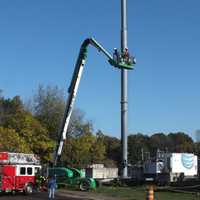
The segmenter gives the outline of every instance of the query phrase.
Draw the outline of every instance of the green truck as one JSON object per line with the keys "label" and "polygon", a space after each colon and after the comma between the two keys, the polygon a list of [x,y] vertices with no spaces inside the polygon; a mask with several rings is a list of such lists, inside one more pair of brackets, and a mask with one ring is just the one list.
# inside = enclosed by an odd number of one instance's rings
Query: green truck
{"label": "green truck", "polygon": [[48,175],[49,177],[56,176],[56,179],[58,187],[64,187],[66,186],[71,188],[72,187],[80,189],[81,191],[85,191],[96,188],[96,183],[94,179],[85,177],[85,175],[82,170],[76,169],[77,168],[61,167],[56,167],[52,168],[49,168],[48,171]]}

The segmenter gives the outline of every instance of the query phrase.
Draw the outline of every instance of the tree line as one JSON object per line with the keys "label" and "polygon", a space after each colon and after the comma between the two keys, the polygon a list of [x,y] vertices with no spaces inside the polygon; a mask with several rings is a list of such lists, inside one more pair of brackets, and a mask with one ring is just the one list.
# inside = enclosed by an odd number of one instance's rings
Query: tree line
{"label": "tree line", "polygon": [[[24,103],[19,95],[12,98],[5,98],[2,92],[0,92],[0,151],[22,152],[27,153],[34,153],[40,156],[42,162],[45,163],[52,161],[53,152],[57,143],[59,128],[63,116],[65,105],[65,97],[63,91],[57,87],[51,86],[43,87],[45,86],[40,85],[35,95],[26,102]],[[120,167],[121,159],[121,144],[120,139],[107,135],[100,130],[94,132],[91,121],[85,119],[85,113],[79,109],[74,109],[70,122],[64,147],[61,159],[62,164],[74,167],[85,167],[94,163],[103,163],[107,166],[116,166]],[[166,134],[162,133],[155,133],[150,136],[142,133],[132,134],[128,135],[128,162],[133,165],[140,163],[147,156],[154,156],[158,149],[163,151],[172,152],[192,152],[200,156],[200,142],[194,142],[190,136],[182,132],[178,132],[176,133],[170,133]]]}

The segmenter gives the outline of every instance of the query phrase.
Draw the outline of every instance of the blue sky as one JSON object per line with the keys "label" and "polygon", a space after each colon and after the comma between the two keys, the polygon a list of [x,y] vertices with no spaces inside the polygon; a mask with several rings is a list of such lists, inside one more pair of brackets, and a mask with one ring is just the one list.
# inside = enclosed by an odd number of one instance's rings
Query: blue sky
{"label": "blue sky", "polygon": [[[128,89],[129,113],[128,128],[130,133],[141,132],[147,134],[158,132],[168,132],[183,131],[191,135],[200,127],[200,86],[199,82],[200,66],[200,28],[199,24],[200,18],[199,8],[200,0],[171,0],[165,1],[157,0],[145,1],[128,0],[128,42],[129,50],[137,56],[137,64],[134,71],[129,72]],[[78,0],[36,0],[32,1],[22,0],[14,1],[0,0],[0,87],[8,98],[19,94],[25,100],[34,94],[39,84],[57,85],[67,91],[81,43],[86,37],[95,37],[110,53],[114,47],[120,47],[120,1],[112,0],[93,1],[89,0],[84,1]],[[86,118],[93,122],[95,130],[100,129],[110,135],[120,137],[120,71],[111,67],[103,56],[94,49],[90,47],[87,62],[76,101],[76,105],[86,113]]]}

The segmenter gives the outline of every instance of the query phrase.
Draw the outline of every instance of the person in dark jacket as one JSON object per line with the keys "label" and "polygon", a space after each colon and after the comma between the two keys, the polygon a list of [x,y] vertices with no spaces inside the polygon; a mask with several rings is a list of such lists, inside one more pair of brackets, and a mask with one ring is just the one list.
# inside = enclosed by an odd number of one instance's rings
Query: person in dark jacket
{"label": "person in dark jacket", "polygon": [[57,186],[56,181],[56,177],[54,176],[55,177],[51,177],[48,182],[48,189],[49,199],[54,199],[55,197],[55,191]]}

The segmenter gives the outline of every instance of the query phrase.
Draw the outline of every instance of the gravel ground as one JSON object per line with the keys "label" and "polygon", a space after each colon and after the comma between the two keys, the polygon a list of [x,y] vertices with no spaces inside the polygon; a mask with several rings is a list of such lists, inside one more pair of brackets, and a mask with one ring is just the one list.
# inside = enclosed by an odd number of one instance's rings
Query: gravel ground
{"label": "gravel ground", "polygon": [[[63,190],[58,190],[56,191],[55,200],[113,200],[113,198],[110,198],[99,196],[94,195],[96,194],[92,194],[88,192],[73,191],[67,190],[65,190],[61,189]],[[1,194],[0,199],[1,200],[38,200],[48,200],[48,193],[46,192],[36,192],[30,195],[25,195],[21,193],[18,193],[14,195],[8,194]]]}
{"label": "gravel ground", "polygon": [[[0,200],[12,200],[10,199],[15,200],[48,200],[48,193],[46,192],[39,192],[29,195],[20,194],[20,193],[14,195],[8,194],[3,194],[0,196]],[[83,197],[83,198],[79,195],[75,196],[77,195],[68,194],[67,192],[63,192],[57,191],[55,196],[55,200],[82,200],[82,199],[86,200],[87,199]],[[93,200],[92,198],[91,200]]]}

